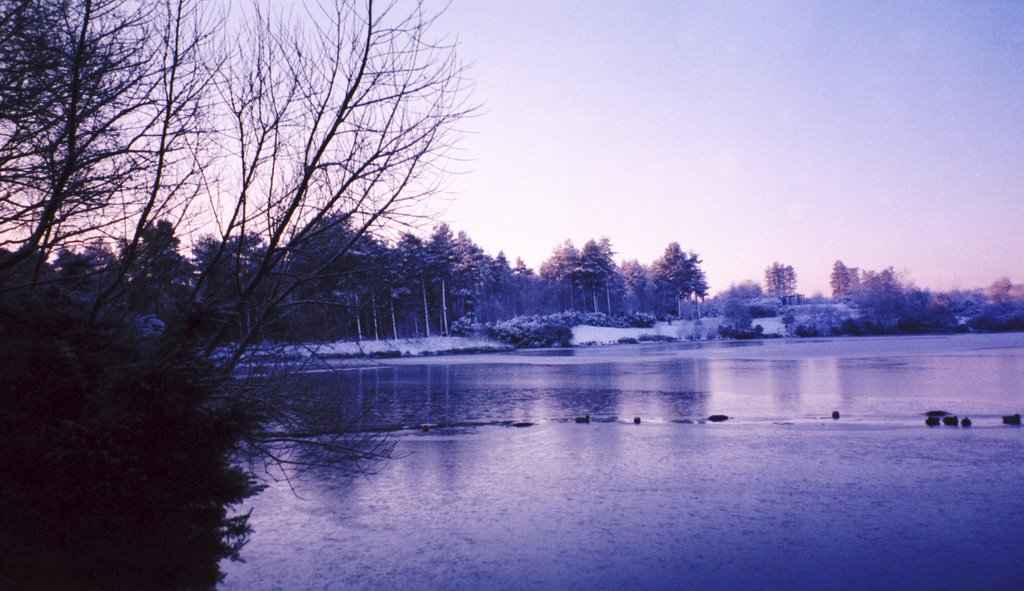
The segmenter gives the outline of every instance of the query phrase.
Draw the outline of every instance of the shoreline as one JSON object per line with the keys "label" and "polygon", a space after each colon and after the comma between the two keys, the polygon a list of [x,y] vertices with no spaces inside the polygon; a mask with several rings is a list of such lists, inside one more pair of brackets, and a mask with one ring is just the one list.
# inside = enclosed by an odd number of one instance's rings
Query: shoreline
{"label": "shoreline", "polygon": [[718,343],[723,348],[761,348],[770,342],[791,345],[830,343],[874,343],[892,341],[912,342],[924,339],[972,337],[997,338],[1001,335],[1006,339],[1024,345],[1024,332],[899,334],[885,335],[847,335],[800,337],[788,337],[765,332],[771,336],[755,339],[703,338],[686,338],[694,329],[692,321],[676,321],[671,324],[660,322],[653,328],[617,328],[582,325],[573,327],[573,336],[569,347],[517,348],[512,345],[484,337],[467,337],[445,336],[391,340],[340,341],[316,345],[287,345],[279,353],[284,358],[330,361],[420,359],[440,356],[487,355],[518,352],[575,351],[606,349],[634,348],[639,345],[671,345],[692,344],[697,348]]}

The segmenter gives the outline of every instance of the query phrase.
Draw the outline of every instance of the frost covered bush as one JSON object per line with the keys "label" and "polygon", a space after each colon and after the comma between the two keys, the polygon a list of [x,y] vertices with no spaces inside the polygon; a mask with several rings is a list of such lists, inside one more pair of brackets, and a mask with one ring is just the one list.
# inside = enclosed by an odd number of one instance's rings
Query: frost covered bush
{"label": "frost covered bush", "polygon": [[779,316],[782,310],[783,306],[778,298],[762,296],[748,300],[747,307],[752,318],[767,318]]}
{"label": "frost covered bush", "polygon": [[563,347],[569,346],[572,336],[572,331],[570,327],[559,323],[550,317],[535,317],[519,316],[503,322],[499,322],[487,327],[487,336],[496,340],[510,344],[518,348]]}
{"label": "frost covered bush", "polygon": [[471,313],[460,318],[451,324],[449,331],[451,335],[455,336],[470,337],[479,336],[485,334],[485,328],[483,324],[477,322],[474,315]]}
{"label": "frost covered bush", "polygon": [[552,324],[556,324],[568,327],[583,325],[602,327],[625,328],[629,326],[625,319],[611,316],[598,312],[565,311],[541,317],[539,317]]}
{"label": "frost covered bush", "polygon": [[[636,313],[621,317],[616,317],[601,313],[570,311],[566,311],[544,316],[518,316],[509,320],[488,325],[485,330],[487,336],[520,348],[562,346],[569,346],[572,336],[572,327],[583,325],[601,327],[624,328],[636,327],[648,328],[654,325],[655,318],[652,314]],[[455,327],[453,326],[452,333],[457,335]]]}
{"label": "frost covered bush", "polygon": [[581,315],[579,324],[598,327],[603,327],[624,328],[629,326],[624,319],[613,317],[603,313],[585,313]]}
{"label": "frost covered bush", "polygon": [[656,334],[641,334],[637,339],[638,342],[673,342],[677,340],[677,339],[668,335]]}
{"label": "frost covered bush", "polygon": [[723,338],[744,339],[754,339],[764,337],[764,328],[760,325],[754,325],[753,328],[740,328],[724,322],[719,328],[719,333]]}
{"label": "frost covered bush", "polygon": [[637,312],[628,314],[623,318],[628,327],[637,328],[649,328],[653,327],[657,319],[653,314],[642,312]]}

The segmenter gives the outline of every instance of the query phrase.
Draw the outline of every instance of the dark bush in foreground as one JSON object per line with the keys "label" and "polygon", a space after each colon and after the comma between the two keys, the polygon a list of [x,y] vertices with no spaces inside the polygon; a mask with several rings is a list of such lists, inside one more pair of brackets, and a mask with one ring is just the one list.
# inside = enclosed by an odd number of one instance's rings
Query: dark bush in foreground
{"label": "dark bush in foreground", "polygon": [[247,516],[229,517],[226,509],[257,491],[245,472],[229,463],[239,440],[250,432],[253,419],[235,397],[224,396],[226,386],[212,366],[195,355],[186,334],[173,333],[143,338],[131,322],[94,327],[86,333],[84,312],[56,294],[9,297],[0,300],[0,356],[5,362],[0,377],[3,483],[0,489],[0,587],[14,589],[213,589],[220,578],[219,560],[236,557],[248,534]]}

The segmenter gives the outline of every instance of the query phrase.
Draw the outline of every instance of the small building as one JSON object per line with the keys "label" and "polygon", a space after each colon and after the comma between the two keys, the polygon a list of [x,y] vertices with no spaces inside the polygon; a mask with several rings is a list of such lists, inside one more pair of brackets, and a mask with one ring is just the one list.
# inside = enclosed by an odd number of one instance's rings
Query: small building
{"label": "small building", "polygon": [[801,305],[805,303],[805,296],[802,294],[790,294],[780,297],[781,303],[785,306],[792,306]]}

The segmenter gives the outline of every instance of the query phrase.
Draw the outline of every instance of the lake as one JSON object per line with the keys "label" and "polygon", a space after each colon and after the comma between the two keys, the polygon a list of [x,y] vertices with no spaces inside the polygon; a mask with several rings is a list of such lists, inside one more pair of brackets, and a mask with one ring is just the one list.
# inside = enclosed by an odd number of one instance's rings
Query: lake
{"label": "lake", "polygon": [[[364,427],[398,427],[394,458],[367,476],[347,476],[317,469],[290,483],[275,482],[251,501],[253,534],[243,553],[246,563],[225,563],[224,589],[618,589],[623,588],[1024,589],[1024,428],[1002,425],[1000,415],[1024,412],[1024,334],[658,344],[393,360],[373,366],[348,365],[306,376],[309,395],[331,397],[351,413],[367,410],[360,420]],[[923,413],[937,408],[973,419],[973,427],[926,427]],[[711,413],[730,416],[724,424],[703,421]],[[591,424],[576,424],[574,417],[590,414]],[[514,420],[535,423],[528,427],[509,427]]]}

